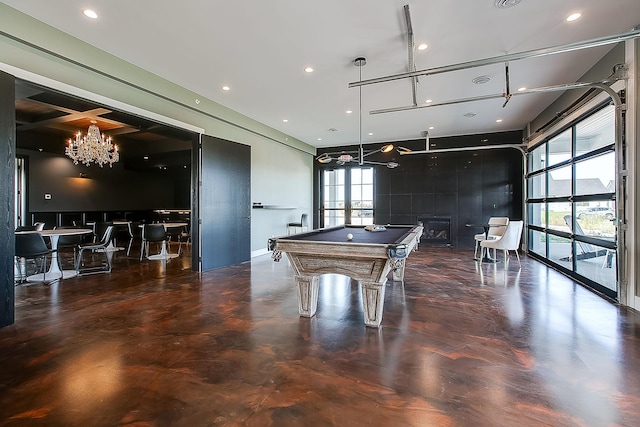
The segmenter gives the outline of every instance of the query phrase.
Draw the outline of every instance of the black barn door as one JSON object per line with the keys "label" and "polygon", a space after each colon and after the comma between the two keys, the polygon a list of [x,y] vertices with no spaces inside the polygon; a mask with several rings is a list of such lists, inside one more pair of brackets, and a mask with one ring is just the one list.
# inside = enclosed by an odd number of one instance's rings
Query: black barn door
{"label": "black barn door", "polygon": [[201,189],[200,204],[201,266],[204,271],[248,261],[251,255],[250,230],[250,208],[251,204],[250,193],[251,154],[250,146],[202,135]]}

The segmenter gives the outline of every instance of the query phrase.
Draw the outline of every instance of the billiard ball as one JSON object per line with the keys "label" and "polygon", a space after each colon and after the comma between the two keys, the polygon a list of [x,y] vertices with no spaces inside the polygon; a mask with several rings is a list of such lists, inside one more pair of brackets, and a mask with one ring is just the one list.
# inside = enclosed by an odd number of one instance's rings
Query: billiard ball
{"label": "billiard ball", "polygon": [[346,237],[347,237],[347,241],[348,239],[349,241],[353,239],[353,235],[352,233],[348,233]]}

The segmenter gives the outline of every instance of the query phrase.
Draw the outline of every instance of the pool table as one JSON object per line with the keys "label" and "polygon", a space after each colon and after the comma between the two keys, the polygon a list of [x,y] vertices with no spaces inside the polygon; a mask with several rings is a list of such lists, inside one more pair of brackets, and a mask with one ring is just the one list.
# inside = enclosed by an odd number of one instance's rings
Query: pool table
{"label": "pool table", "polygon": [[[387,274],[392,271],[394,281],[403,281],[405,261],[412,250],[416,249],[423,230],[423,226],[403,225],[386,225],[383,230],[367,231],[364,226],[352,226],[346,225],[335,227],[315,230],[303,233],[269,239],[268,248],[272,253],[273,261],[279,261],[285,252],[295,272],[299,311],[300,316],[311,317],[316,314],[319,290],[319,276],[328,273],[342,274],[357,280],[361,288],[365,326],[379,328],[381,323]],[[352,234],[352,239],[348,240],[348,234]]]}

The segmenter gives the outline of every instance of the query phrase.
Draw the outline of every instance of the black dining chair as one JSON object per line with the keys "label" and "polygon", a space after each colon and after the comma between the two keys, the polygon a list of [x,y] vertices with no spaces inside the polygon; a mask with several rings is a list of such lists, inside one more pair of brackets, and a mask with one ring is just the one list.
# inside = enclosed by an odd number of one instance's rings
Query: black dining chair
{"label": "black dining chair", "polygon": [[[64,270],[63,265],[63,252],[66,252],[66,249],[71,249],[73,254],[73,264],[75,269],[75,266],[78,252],[81,246],[86,243],[90,243],[86,239],[87,234],[77,234],[73,235],[62,235],[58,237],[58,242],[57,246],[58,252],[58,264],[61,270]],[[73,229],[84,228],[75,226],[73,227],[60,227],[60,229]]]}
{"label": "black dining chair", "polygon": [[306,228],[308,228],[308,215],[305,213],[301,215],[301,218],[299,222],[291,222],[287,224],[287,234],[290,234],[291,228],[294,228],[294,234],[297,230],[297,228],[300,228],[302,232]]}
{"label": "black dining chair", "polygon": [[[107,249],[112,238],[113,227],[112,225],[106,227],[100,241],[93,243],[89,243],[80,245],[78,255],[76,259],[75,268],[78,274],[78,275],[100,273],[110,273],[112,268],[111,259],[112,254]],[[83,257],[84,251],[90,251],[91,253],[100,252],[104,255],[104,262],[99,265],[86,267]]]}
{"label": "black dining chair", "polygon": [[[15,234],[15,260],[17,269],[20,273],[20,278],[19,283],[23,283],[26,279],[26,267],[24,274],[22,269],[21,260],[33,260],[36,267],[36,272],[41,271],[43,275],[43,282],[46,282],[46,273],[47,269],[46,260],[47,256],[55,252],[47,246],[42,236],[36,232],[31,233],[21,233]],[[39,271],[37,264],[37,260],[42,260],[41,268]]]}
{"label": "black dining chair", "polygon": [[[164,225],[160,224],[144,224],[142,232],[142,238],[140,260],[142,260],[146,251],[147,258],[149,256],[149,243],[157,243],[166,242],[168,238]],[[167,252],[169,249],[167,246]]]}
{"label": "black dining chair", "polygon": [[191,243],[191,235],[190,231],[186,231],[186,226],[185,228],[178,236],[179,247],[178,248],[178,256],[181,256],[182,252],[182,246],[184,242],[185,246]]}

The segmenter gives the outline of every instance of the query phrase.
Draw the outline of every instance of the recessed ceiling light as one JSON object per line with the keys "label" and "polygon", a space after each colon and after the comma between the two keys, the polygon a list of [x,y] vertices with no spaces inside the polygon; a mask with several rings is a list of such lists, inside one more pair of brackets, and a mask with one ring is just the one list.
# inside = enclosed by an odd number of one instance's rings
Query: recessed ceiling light
{"label": "recessed ceiling light", "polygon": [[521,92],[526,90],[528,88],[524,87],[521,87],[517,90]]}
{"label": "recessed ceiling light", "polygon": [[347,109],[346,114],[352,114],[352,110],[348,110]]}
{"label": "recessed ceiling light", "polygon": [[567,23],[568,22],[571,22],[576,20],[580,18],[581,17],[581,13],[574,13],[570,15],[566,18]]}
{"label": "recessed ceiling light", "polygon": [[496,123],[500,123],[504,120],[501,119],[498,119],[497,118]]}
{"label": "recessed ceiling light", "polygon": [[311,67],[306,67],[305,69],[304,67],[304,71],[307,73],[311,73],[315,70]]}
{"label": "recessed ceiling light", "polygon": [[230,87],[228,86],[222,86],[222,90],[225,91],[229,91],[230,89]]}
{"label": "recessed ceiling light", "polygon": [[428,127],[429,130],[433,130],[434,128],[434,126],[432,126]]}
{"label": "recessed ceiling light", "polygon": [[433,102],[432,101],[432,99],[428,99],[424,102],[429,103]]}
{"label": "recessed ceiling light", "polygon": [[199,99],[195,99],[195,103],[198,104],[200,104],[200,100]]}
{"label": "recessed ceiling light", "polygon": [[283,123],[288,123],[288,119],[283,119],[283,121],[282,119]]}
{"label": "recessed ceiling light", "polygon": [[149,158],[149,156],[143,156],[144,161],[145,160],[148,160]]}
{"label": "recessed ceiling light", "polygon": [[368,134],[369,136],[373,136],[375,134],[373,132],[369,132]]}
{"label": "recessed ceiling light", "polygon": [[426,50],[428,47],[429,46],[425,43],[421,43],[423,44],[418,45],[417,49],[423,51],[421,50]]}
{"label": "recessed ceiling light", "polygon": [[83,14],[87,17],[93,19],[97,19],[98,17],[97,13],[94,11],[90,9],[85,9],[84,11],[83,9]]}
{"label": "recessed ceiling light", "polygon": [[318,141],[322,141],[322,138],[317,138]]}

